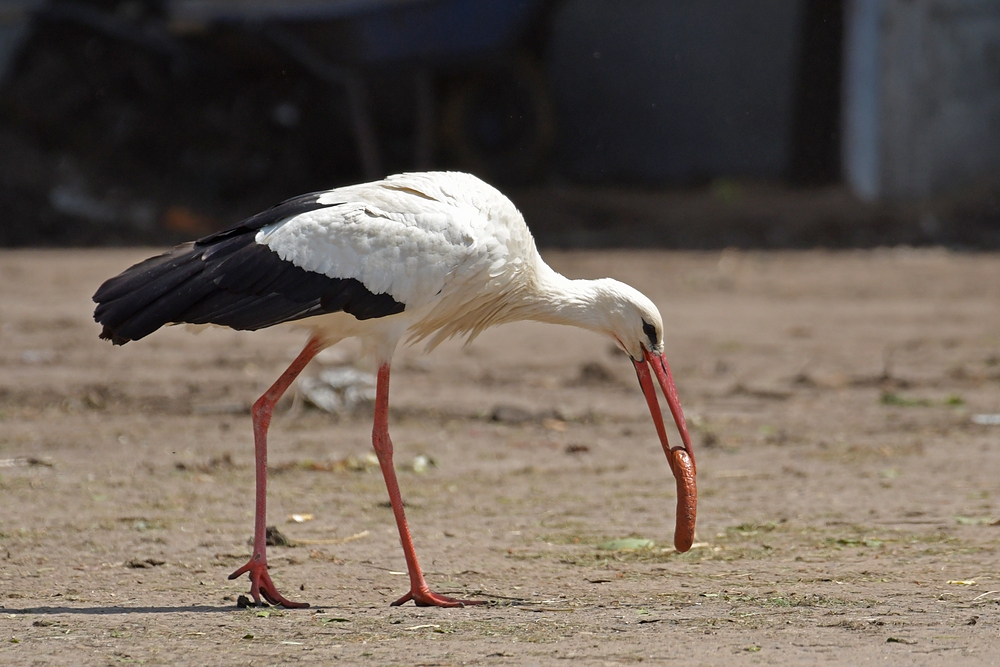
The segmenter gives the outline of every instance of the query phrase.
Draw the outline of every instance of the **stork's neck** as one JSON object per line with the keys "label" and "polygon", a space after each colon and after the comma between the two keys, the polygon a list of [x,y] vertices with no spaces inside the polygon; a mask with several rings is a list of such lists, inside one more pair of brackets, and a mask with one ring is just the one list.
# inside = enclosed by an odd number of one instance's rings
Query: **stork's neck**
{"label": "stork's neck", "polygon": [[525,297],[523,316],[527,319],[548,323],[569,325],[603,333],[608,331],[607,308],[607,279],[591,280],[567,278],[540,261],[536,273],[536,280],[532,290]]}

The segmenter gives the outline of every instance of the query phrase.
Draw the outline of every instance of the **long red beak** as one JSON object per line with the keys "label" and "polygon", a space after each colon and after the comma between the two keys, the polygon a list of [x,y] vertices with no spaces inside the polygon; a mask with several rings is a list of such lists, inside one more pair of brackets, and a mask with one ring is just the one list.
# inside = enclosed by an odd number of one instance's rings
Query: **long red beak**
{"label": "long red beak", "polygon": [[[696,488],[696,467],[689,433],[669,366],[664,355],[644,351],[644,359],[633,362],[660,441],[677,484],[678,505],[675,532],[675,546],[679,552],[687,551],[693,542],[696,514],[697,495]],[[650,366],[656,376],[682,440],[684,446],[671,449],[669,444],[655,389],[650,372]]]}

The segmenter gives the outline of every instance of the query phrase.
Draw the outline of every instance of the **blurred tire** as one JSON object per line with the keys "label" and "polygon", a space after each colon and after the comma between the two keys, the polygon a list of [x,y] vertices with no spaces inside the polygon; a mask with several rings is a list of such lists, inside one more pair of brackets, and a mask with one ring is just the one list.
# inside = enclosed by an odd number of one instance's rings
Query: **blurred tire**
{"label": "blurred tire", "polygon": [[508,184],[529,182],[539,175],[552,146],[554,131],[554,122],[551,98],[545,81],[536,62],[527,56],[519,55],[511,60],[488,66],[461,80],[446,96],[442,117],[444,146],[457,166],[494,182]]}

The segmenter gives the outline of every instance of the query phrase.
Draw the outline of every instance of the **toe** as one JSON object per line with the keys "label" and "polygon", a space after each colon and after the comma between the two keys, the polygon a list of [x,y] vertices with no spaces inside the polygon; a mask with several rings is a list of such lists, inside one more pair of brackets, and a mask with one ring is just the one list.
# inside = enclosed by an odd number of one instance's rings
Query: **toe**
{"label": "toe", "polygon": [[411,590],[410,592],[391,604],[391,606],[398,606],[412,599],[416,606],[423,607],[435,606],[448,608],[461,607],[468,605],[472,605],[483,604],[483,601],[464,600],[437,594],[429,590],[419,590],[415,592]]}

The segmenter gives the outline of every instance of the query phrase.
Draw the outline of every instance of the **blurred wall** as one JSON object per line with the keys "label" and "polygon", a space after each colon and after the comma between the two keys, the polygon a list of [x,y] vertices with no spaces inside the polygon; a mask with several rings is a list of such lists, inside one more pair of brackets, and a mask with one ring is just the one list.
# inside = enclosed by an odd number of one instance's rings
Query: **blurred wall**
{"label": "blurred wall", "polygon": [[716,176],[784,177],[790,160],[802,2],[798,0],[630,0],[567,0],[554,18],[548,65],[559,125],[557,156],[560,171],[571,177],[584,180],[658,183],[687,181]]}
{"label": "blurred wall", "polygon": [[853,0],[847,4],[845,55],[843,161],[846,179],[856,193],[866,199],[919,199],[1000,176],[1000,0]]}
{"label": "blurred wall", "polygon": [[16,54],[28,32],[29,22],[29,11],[40,5],[42,0],[0,0],[0,84],[2,84],[11,64],[15,58]]}

